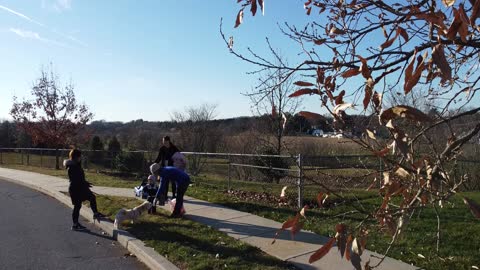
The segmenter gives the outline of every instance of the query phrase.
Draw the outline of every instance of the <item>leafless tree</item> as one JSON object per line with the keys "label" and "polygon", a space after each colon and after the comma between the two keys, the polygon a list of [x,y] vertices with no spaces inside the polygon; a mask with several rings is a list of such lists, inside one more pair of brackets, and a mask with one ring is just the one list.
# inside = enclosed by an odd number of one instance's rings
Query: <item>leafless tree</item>
{"label": "leafless tree", "polygon": [[[217,145],[221,138],[221,133],[215,129],[214,123],[212,121],[216,116],[217,105],[213,104],[203,104],[197,107],[189,107],[185,109],[185,112],[174,112],[171,117],[173,121],[179,123],[179,142],[184,151],[201,152],[207,152],[209,151],[214,152]],[[197,175],[200,171],[203,165],[203,159],[201,155],[195,155],[188,159],[188,168],[193,175]]]}

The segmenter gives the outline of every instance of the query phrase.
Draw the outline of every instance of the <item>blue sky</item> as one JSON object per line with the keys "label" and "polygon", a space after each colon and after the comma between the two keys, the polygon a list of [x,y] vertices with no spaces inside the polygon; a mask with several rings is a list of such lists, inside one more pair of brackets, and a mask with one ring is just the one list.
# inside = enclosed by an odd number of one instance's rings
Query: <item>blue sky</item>
{"label": "blue sky", "polygon": [[[180,111],[188,106],[195,106],[205,102],[218,104],[218,119],[251,114],[249,99],[240,94],[254,86],[256,77],[244,74],[256,68],[230,54],[219,34],[220,17],[224,17],[224,30],[228,36],[234,35],[236,48],[252,47],[260,53],[266,51],[265,36],[271,38],[273,44],[281,44],[284,53],[294,55],[298,49],[296,45],[284,46],[290,41],[279,33],[276,23],[286,21],[304,23],[307,19],[301,1],[281,1],[270,5],[267,1],[265,17],[258,14],[253,19],[249,13],[241,28],[233,29],[235,18],[239,8],[234,0],[137,1],[129,0],[118,1],[70,0],[0,0],[0,73],[0,119],[8,119],[13,95],[28,98],[33,81],[39,76],[41,67],[51,64],[64,82],[72,80],[76,87],[77,99],[85,102],[94,113],[96,120],[125,121],[140,119],[154,121],[169,120],[172,111]],[[315,100],[307,100],[303,109],[315,110]]]}

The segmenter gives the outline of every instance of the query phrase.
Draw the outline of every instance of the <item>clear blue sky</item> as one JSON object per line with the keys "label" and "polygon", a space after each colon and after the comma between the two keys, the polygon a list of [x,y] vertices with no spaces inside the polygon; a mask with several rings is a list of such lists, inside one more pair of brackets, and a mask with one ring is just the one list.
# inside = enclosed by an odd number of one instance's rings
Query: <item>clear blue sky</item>
{"label": "clear blue sky", "polygon": [[[72,0],[0,0],[0,112],[0,119],[8,119],[13,95],[28,98],[33,81],[39,76],[41,67],[53,63],[54,69],[61,77],[62,82],[72,79],[76,87],[77,99],[85,102],[94,113],[96,120],[125,121],[140,119],[154,121],[169,120],[172,111],[179,111],[188,106],[195,106],[205,102],[218,104],[218,118],[224,118],[251,115],[249,99],[240,94],[249,90],[254,85],[256,78],[244,73],[256,69],[230,54],[219,34],[220,17],[224,17],[224,30],[228,36],[234,35],[236,48],[244,48],[250,46],[261,53],[266,50],[265,37],[271,38],[274,44],[281,44],[285,54],[296,54],[299,48],[295,44],[284,46],[289,41],[279,33],[276,23],[286,21],[303,23],[310,18],[305,16],[302,1],[280,1],[271,4],[266,0],[266,16],[246,14],[245,23],[238,29],[232,28],[239,8],[235,0],[210,0],[206,1],[192,0],[178,1],[150,0],[140,1],[126,0],[122,1]],[[313,110],[317,101],[309,99],[304,108]]]}

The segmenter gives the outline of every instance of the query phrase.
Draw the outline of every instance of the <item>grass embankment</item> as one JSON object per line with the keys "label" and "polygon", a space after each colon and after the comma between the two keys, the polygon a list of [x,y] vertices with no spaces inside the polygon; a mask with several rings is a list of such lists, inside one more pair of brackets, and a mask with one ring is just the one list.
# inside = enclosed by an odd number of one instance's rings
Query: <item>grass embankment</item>
{"label": "grass embankment", "polygon": [[[480,221],[474,218],[463,202],[461,196],[457,194],[450,202],[445,204],[444,208],[439,208],[441,233],[439,254],[436,250],[436,237],[437,219],[434,209],[430,207],[424,208],[415,212],[404,234],[390,251],[389,256],[425,269],[469,269],[473,266],[480,267]],[[226,192],[227,183],[219,177],[212,177],[205,176],[194,178],[194,184],[187,190],[187,195],[250,213],[281,222],[294,215],[299,210],[294,207],[279,207],[277,203],[264,198],[255,197],[255,191],[259,194],[268,194],[278,198],[282,186],[273,184],[266,185],[257,183],[235,181],[233,185],[245,191],[254,192],[245,194],[230,194]],[[332,197],[328,199],[324,209],[312,209],[307,212],[308,219],[303,228],[319,234],[333,236],[335,224],[342,222],[351,225],[357,225],[363,216],[357,213],[352,213],[351,202],[372,212],[381,203],[381,199],[376,192],[369,192],[362,190],[348,191],[338,191],[351,203],[347,204]],[[87,178],[95,185],[100,185],[120,187],[134,187],[138,182],[92,173],[87,173]],[[385,251],[390,238],[377,230],[371,230],[368,238],[367,249],[381,253]],[[314,186],[307,186],[305,192],[306,201],[315,202],[315,196],[320,190]],[[52,175],[58,175],[60,171],[36,168],[27,168],[30,170]],[[480,203],[480,192],[475,192],[461,194]],[[295,188],[289,188],[286,194],[294,197]],[[425,259],[421,258],[418,254],[424,255]],[[17,166],[18,170],[26,168]]]}
{"label": "grass embankment", "polygon": [[[297,269],[292,265],[268,255],[256,248],[234,239],[208,226],[184,219],[168,219],[169,213],[157,207],[157,215],[142,215],[133,225],[126,221],[122,227],[154,249],[160,254],[182,269],[269,269],[273,270],[288,269]],[[104,196],[98,196],[97,201],[100,209],[113,220],[115,215],[120,208],[132,208],[140,203],[137,199],[131,198]]]}

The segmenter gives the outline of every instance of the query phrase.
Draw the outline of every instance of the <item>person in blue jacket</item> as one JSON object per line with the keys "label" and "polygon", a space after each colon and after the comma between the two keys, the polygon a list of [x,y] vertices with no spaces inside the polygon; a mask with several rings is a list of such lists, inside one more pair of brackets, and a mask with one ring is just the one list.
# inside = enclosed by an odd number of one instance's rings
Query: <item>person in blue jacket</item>
{"label": "person in blue jacket", "polygon": [[168,187],[168,181],[174,181],[176,185],[176,202],[174,210],[170,217],[174,218],[178,218],[182,216],[181,212],[182,206],[183,208],[184,195],[190,183],[190,178],[188,174],[181,170],[175,167],[171,166],[161,167],[158,163],[154,163],[150,168],[152,174],[160,176],[160,187],[157,192],[156,198],[156,202],[160,205],[164,205],[166,198],[165,191]]}

